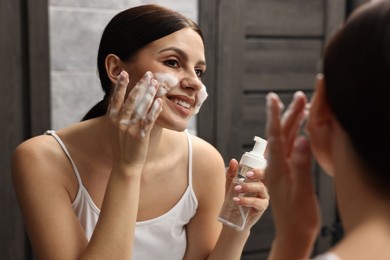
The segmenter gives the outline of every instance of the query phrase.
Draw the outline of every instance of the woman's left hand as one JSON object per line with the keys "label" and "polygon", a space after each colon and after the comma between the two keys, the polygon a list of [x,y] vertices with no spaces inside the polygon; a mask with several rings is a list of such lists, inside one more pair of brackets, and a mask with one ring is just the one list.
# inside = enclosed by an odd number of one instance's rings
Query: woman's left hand
{"label": "woman's left hand", "polygon": [[[238,205],[245,206],[250,208],[245,228],[249,230],[260,218],[268,207],[269,203],[269,196],[267,188],[264,182],[264,169],[257,168],[250,171],[247,174],[249,181],[245,183],[235,186],[234,188],[236,192],[245,194],[246,193],[251,193],[256,195],[252,197],[238,196],[234,198],[234,202]],[[236,173],[238,168],[238,163],[236,159],[232,159],[229,164],[227,171],[226,190],[228,189]]]}

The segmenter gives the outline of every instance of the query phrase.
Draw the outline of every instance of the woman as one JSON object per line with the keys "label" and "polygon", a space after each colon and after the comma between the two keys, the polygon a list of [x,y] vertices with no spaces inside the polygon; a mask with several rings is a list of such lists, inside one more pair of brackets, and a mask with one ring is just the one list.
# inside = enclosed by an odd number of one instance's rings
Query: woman
{"label": "woman", "polygon": [[[13,159],[13,175],[15,187],[33,249],[39,259],[239,259],[251,227],[262,214],[268,205],[268,197],[265,187],[261,182],[240,186],[242,192],[255,192],[258,198],[242,198],[237,203],[253,208],[247,226],[243,232],[238,232],[216,221],[224,197],[225,183],[225,168],[221,156],[210,144],[185,132],[190,117],[198,110],[206,95],[201,79],[206,67],[202,34],[196,24],[174,11],[154,5],[146,5],[125,10],[114,17],[104,30],[99,48],[98,59],[99,76],[105,95],[104,99],[88,112],[83,121],[58,131],[48,131],[46,135],[38,136],[24,142],[16,150]],[[237,168],[237,162],[232,160],[228,173],[230,177]],[[261,178],[261,171],[256,169],[252,178]]]}
{"label": "woman", "polygon": [[284,116],[280,117],[282,103],[277,95],[272,93],[267,96],[269,114],[267,130],[268,134],[268,165],[265,173],[270,192],[276,228],[276,235],[269,259],[309,259],[320,224],[318,206],[310,174],[311,164],[311,149],[320,166],[334,178],[337,203],[344,232],[342,240],[316,259],[373,259],[378,260],[390,258],[390,196],[388,188],[390,184],[389,150],[390,142],[390,111],[387,106],[390,95],[390,1],[372,1],[356,10],[328,43],[324,56],[324,75],[318,75],[316,90],[311,101],[309,116],[305,128],[308,138],[297,136],[305,112],[306,98],[299,91]]}

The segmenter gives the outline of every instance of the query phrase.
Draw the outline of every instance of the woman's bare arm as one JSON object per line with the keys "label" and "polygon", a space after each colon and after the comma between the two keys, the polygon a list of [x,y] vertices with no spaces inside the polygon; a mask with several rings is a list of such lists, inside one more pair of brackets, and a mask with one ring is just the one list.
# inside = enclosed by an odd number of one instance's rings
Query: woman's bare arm
{"label": "woman's bare arm", "polygon": [[144,123],[142,129],[136,124],[128,124],[122,122],[129,122],[134,108],[133,104],[140,98],[139,89],[147,87],[153,97],[156,92],[158,83],[152,81],[149,73],[133,89],[124,101],[128,80],[127,73],[122,72],[117,84],[115,93],[110,105],[111,112],[107,122],[111,127],[110,135],[113,154],[113,165],[108,182],[99,218],[89,244],[83,230],[73,210],[69,193],[69,182],[66,178],[72,170],[67,158],[59,147],[47,141],[49,137],[38,137],[25,142],[16,149],[12,164],[12,169],[15,188],[25,221],[28,233],[35,253],[39,259],[131,259],[131,255],[139,200],[140,180],[147,151],[150,130],[161,110],[161,100],[148,100],[144,110],[149,111],[149,107],[157,103],[157,109],[152,109],[148,112],[146,117],[149,121]]}

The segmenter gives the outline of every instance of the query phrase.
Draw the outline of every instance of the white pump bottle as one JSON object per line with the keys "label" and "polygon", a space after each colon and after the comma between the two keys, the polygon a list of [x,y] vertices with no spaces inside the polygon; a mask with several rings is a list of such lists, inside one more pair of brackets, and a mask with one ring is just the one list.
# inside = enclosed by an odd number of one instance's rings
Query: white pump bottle
{"label": "white pump bottle", "polygon": [[[218,220],[224,224],[231,226],[240,231],[244,229],[250,208],[245,206],[237,205],[232,201],[234,197],[238,196],[238,193],[234,189],[235,186],[243,183],[252,181],[254,180],[249,180],[246,176],[247,172],[255,168],[266,168],[266,161],[263,155],[266,147],[267,141],[259,137],[254,136],[255,144],[251,152],[246,152],[241,158],[238,168],[237,173],[232,182],[226,194],[224,203],[221,210]],[[255,195],[250,193],[242,194],[241,192],[240,196],[250,197]]]}

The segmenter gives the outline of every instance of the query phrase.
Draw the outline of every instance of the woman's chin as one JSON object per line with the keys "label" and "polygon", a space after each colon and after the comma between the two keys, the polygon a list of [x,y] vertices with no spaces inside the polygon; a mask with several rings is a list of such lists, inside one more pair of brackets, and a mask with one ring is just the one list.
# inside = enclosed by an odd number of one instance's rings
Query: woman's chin
{"label": "woman's chin", "polygon": [[172,120],[167,120],[169,121],[164,120],[160,120],[160,118],[156,121],[155,125],[157,125],[162,128],[164,128],[175,131],[180,132],[182,132],[186,130],[188,126],[188,120],[184,122],[184,119],[183,122],[177,122],[179,121],[172,122]]}

